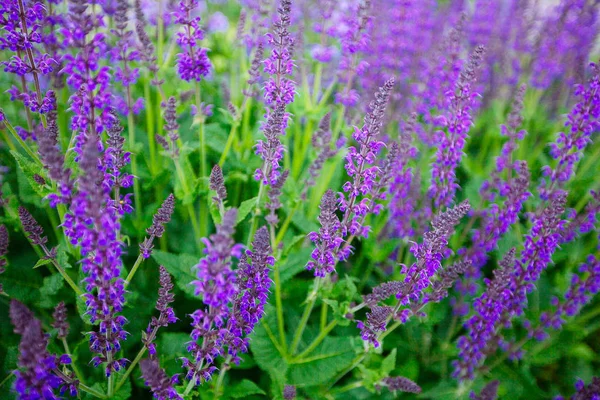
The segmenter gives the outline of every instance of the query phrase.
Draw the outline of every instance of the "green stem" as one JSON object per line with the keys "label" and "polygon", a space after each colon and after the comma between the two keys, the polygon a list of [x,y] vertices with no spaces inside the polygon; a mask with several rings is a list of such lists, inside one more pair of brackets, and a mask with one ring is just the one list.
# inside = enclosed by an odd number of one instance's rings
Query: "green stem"
{"label": "green stem", "polygon": [[327,322],[328,310],[328,306],[326,303],[322,303],[321,310],[320,330],[322,331],[325,329]]}
{"label": "green stem", "polygon": [[322,342],[327,336],[337,325],[337,321],[333,320],[324,328],[313,342],[297,356],[295,357],[294,362],[298,362],[308,355],[319,346]]}
{"label": "green stem", "polygon": [[135,144],[135,128],[133,112],[130,110],[127,116],[129,136],[129,146],[132,151],[131,160],[131,168],[134,179],[133,183],[134,189],[134,202],[135,208],[136,222],[137,228],[140,228],[142,223],[142,216],[141,195],[139,179],[137,167],[137,158],[134,150]]}
{"label": "green stem", "polygon": [[246,243],[246,247],[250,247],[252,239],[257,228],[258,221],[257,217],[261,212],[260,206],[261,200],[265,191],[265,186],[261,180],[260,186],[259,187],[259,191],[255,205],[255,207],[250,223],[250,229],[248,237]]}
{"label": "green stem", "polygon": [[6,118],[3,122],[6,127],[13,137],[33,159],[36,163],[43,166],[43,164],[37,155],[28,145],[28,144],[23,141],[9,121]]}
{"label": "green stem", "polygon": [[290,349],[290,354],[295,354],[310,315],[315,304],[318,296],[318,292],[321,282],[321,278],[316,278],[313,291],[309,295],[309,297],[299,324],[295,332],[292,343]]}
{"label": "green stem", "polygon": [[235,121],[230,130],[230,132],[223,152],[219,160],[219,166],[221,166],[222,167],[229,153],[237,133],[238,122],[236,121]]}
{"label": "green stem", "polygon": [[351,383],[340,388],[334,389],[328,392],[331,394],[338,394],[346,392],[363,386],[363,382],[361,381],[356,381],[358,382]]}
{"label": "green stem", "polygon": [[[77,367],[74,360],[72,360],[71,367],[72,367],[75,374],[75,375],[80,383],[83,383],[83,376]],[[61,340],[62,341],[65,352],[67,354],[73,359],[72,354],[67,343],[66,338],[62,337]]]}
{"label": "green stem", "polygon": [[104,394],[96,390],[91,388],[80,382],[78,385],[78,388],[85,392],[86,392],[98,398],[105,399],[108,397]]}
{"label": "green stem", "polygon": [[144,259],[142,254],[140,253],[137,258],[131,270],[127,276],[125,280],[124,285],[126,288],[133,278],[137,270],[141,264],[143,260]]}
{"label": "green stem", "polygon": [[229,364],[231,361],[231,355],[228,355],[219,373],[218,379],[215,388],[215,397],[216,399],[220,398],[221,394],[221,389],[224,379],[226,372],[229,368]]}
{"label": "green stem", "polygon": [[277,320],[281,346],[284,352],[287,354],[287,342],[285,334],[285,323],[283,315],[283,309],[281,293],[280,267],[278,262],[274,270],[274,278],[275,292],[276,308]]}
{"label": "green stem", "polygon": [[[197,244],[202,236],[201,235],[200,227],[198,222],[193,204],[189,203],[187,206],[188,211],[192,224],[195,235],[195,241]],[[176,159],[174,161],[178,177],[183,189],[185,197],[191,196],[181,165],[180,160]]]}
{"label": "green stem", "polygon": [[151,175],[154,177],[158,171],[158,167],[156,160],[156,145],[154,135],[154,111],[150,87],[150,78],[148,73],[146,73],[146,78],[144,82],[144,91],[146,115],[146,125],[147,135],[150,153],[149,166],[149,170],[151,171]]}
{"label": "green stem", "polygon": [[282,241],[284,236],[288,229],[292,219],[294,215],[297,211],[299,208],[301,203],[299,201],[295,206],[288,214],[277,235],[275,242],[275,248],[276,248],[278,244]]}
{"label": "green stem", "polygon": [[124,384],[135,367],[139,362],[145,353],[145,351],[148,349],[144,346],[138,353],[135,358],[129,366],[125,372],[123,376],[117,384],[114,392],[118,392],[119,390],[123,385]]}
{"label": "green stem", "polygon": [[[52,263],[56,268],[60,274],[71,287],[75,292],[78,296],[82,296],[84,293],[75,283],[66,272],[58,263],[55,258],[50,258]],[[41,247],[46,257],[51,257],[51,254],[45,244],[42,244]]]}

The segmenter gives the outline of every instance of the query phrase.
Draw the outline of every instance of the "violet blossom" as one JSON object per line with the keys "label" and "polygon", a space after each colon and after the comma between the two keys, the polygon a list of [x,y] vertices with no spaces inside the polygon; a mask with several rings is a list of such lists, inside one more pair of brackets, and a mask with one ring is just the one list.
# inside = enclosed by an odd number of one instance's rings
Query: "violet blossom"
{"label": "violet blossom", "polygon": [[176,14],[175,22],[183,27],[183,32],[177,32],[177,42],[183,51],[178,54],[177,68],[180,78],[186,81],[200,81],[209,74],[212,66],[207,54],[207,49],[199,47],[199,42],[204,39],[204,32],[201,28],[200,23],[200,17],[194,15],[195,10],[199,5],[198,0],[181,0]]}

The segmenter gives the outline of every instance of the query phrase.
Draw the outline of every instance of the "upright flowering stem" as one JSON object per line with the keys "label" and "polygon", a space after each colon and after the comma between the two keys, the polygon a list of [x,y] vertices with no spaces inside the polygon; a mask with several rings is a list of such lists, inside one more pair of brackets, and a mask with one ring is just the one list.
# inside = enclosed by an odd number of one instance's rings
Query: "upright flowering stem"
{"label": "upright flowering stem", "polygon": [[435,160],[432,166],[432,178],[430,188],[430,195],[433,199],[435,207],[449,206],[453,201],[458,184],[456,182],[456,170],[463,155],[463,149],[465,145],[467,134],[472,124],[472,117],[471,113],[474,101],[478,94],[472,90],[484,53],[484,46],[478,46],[472,54],[468,63],[461,73],[455,87],[446,94],[449,105],[449,115],[438,118],[441,125],[447,127],[447,132],[441,130],[437,132],[438,140],[438,148]]}
{"label": "upright flowering stem", "polygon": [[188,370],[186,378],[190,381],[186,389],[186,394],[203,379],[208,381],[216,368],[214,364],[216,358],[223,352],[223,329],[230,314],[229,303],[233,301],[236,290],[236,282],[235,275],[231,269],[232,257],[239,257],[241,248],[233,241],[234,228],[237,215],[237,209],[230,209],[226,213],[221,224],[217,226],[217,232],[208,239],[204,239],[206,257],[202,259],[196,267],[198,280],[193,282],[196,288],[195,295],[201,295],[205,308],[196,310],[191,316],[193,330],[191,334],[192,341],[188,343],[187,350],[192,354],[192,359],[183,358],[183,366]]}
{"label": "upright flowering stem", "polygon": [[257,217],[260,212],[260,205],[267,186],[274,185],[281,174],[279,162],[283,159],[284,147],[279,138],[284,135],[288,124],[289,116],[286,111],[286,106],[294,101],[295,91],[295,84],[289,77],[293,71],[292,49],[293,41],[289,31],[292,0],[282,0],[277,11],[278,19],[273,25],[272,32],[267,35],[269,42],[273,48],[270,57],[264,61],[264,71],[271,75],[264,88],[264,98],[267,109],[267,119],[262,128],[266,141],[260,140],[256,145],[256,152],[263,160],[263,166],[255,171],[255,179],[260,182],[259,192],[252,218],[248,241],[249,245],[257,226]]}

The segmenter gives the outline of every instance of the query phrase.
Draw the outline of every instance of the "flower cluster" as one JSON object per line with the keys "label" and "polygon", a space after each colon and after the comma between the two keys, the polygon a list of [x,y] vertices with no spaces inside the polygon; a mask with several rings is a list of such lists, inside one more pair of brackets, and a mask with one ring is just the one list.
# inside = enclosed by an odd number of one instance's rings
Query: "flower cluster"
{"label": "flower cluster", "polygon": [[432,168],[432,176],[429,195],[433,198],[435,207],[448,206],[453,202],[458,185],[456,181],[456,170],[461,160],[468,132],[472,124],[472,117],[471,113],[474,101],[478,94],[472,90],[472,86],[476,79],[478,70],[482,61],[484,50],[483,46],[479,46],[472,53],[466,66],[462,71],[453,91],[448,91],[449,115],[438,117],[438,123],[447,128],[447,132],[440,129],[437,133],[438,148]]}
{"label": "flower cluster", "polygon": [[[432,230],[425,233],[421,244],[413,244],[411,251],[418,260],[409,267],[402,266],[402,272],[405,276],[403,281],[386,282],[374,288],[372,293],[364,298],[366,304],[371,310],[367,315],[366,323],[359,320],[357,327],[361,330],[361,338],[376,347],[380,346],[378,338],[386,329],[387,323],[392,319],[405,323],[410,316],[418,313],[425,304],[432,301],[439,301],[453,281],[465,267],[463,263],[451,267],[446,271],[442,269],[441,261],[448,255],[447,245],[450,236],[454,231],[455,227],[468,212],[470,208],[469,202],[464,202],[436,216],[432,222]],[[379,306],[378,303],[383,302],[393,294],[398,301],[396,307]],[[424,291],[432,285],[432,279],[438,273],[440,277],[439,283],[433,285],[433,293],[429,294]],[[401,311],[401,307],[410,307]]]}
{"label": "flower cluster", "polygon": [[195,286],[195,294],[201,296],[206,308],[196,310],[191,316],[193,330],[191,334],[192,341],[188,345],[187,349],[193,356],[192,360],[184,359],[184,365],[188,370],[187,378],[199,384],[202,378],[208,380],[216,368],[213,361],[222,353],[222,342],[223,330],[230,315],[229,305],[233,301],[236,294],[236,274],[231,270],[232,257],[240,257],[241,245],[236,245],[233,239],[234,230],[237,214],[237,209],[230,209],[224,214],[222,223],[217,226],[217,231],[208,239],[203,239],[205,246],[204,251],[206,255],[196,267],[198,280],[191,283]]}
{"label": "flower cluster", "polygon": [[126,95],[124,99],[119,96],[115,96],[115,105],[121,113],[126,115],[131,112],[137,114],[143,106],[143,98],[139,97],[135,102],[131,92],[131,86],[135,84],[139,77],[139,68],[132,67],[131,63],[141,60],[141,54],[136,48],[136,44],[134,38],[134,32],[128,28],[129,18],[128,19],[129,6],[127,0],[116,0],[116,7],[114,16],[115,28],[111,31],[117,40],[117,44],[111,50],[111,60],[116,66],[114,69],[115,81],[121,82]]}
{"label": "flower cluster", "polygon": [[198,46],[198,43],[204,39],[204,32],[201,28],[200,23],[200,17],[193,16],[194,11],[199,5],[198,0],[181,0],[176,15],[175,22],[183,27],[183,32],[178,32],[177,37],[177,42],[184,52],[178,53],[178,66],[177,68],[180,78],[186,81],[200,81],[209,74],[212,66],[207,54],[207,49]]}
{"label": "flower cluster", "polygon": [[173,285],[171,278],[164,266],[159,266],[159,281],[160,287],[158,293],[159,294],[155,308],[160,312],[159,317],[157,318],[153,316],[148,326],[142,336],[142,340],[152,360],[156,357],[156,346],[153,342],[160,327],[165,327],[177,321],[173,308],[168,305],[176,299],[172,293]]}
{"label": "flower cluster", "polygon": [[275,259],[272,255],[269,232],[265,226],[256,231],[252,245],[252,250],[246,250],[240,259],[236,277],[238,286],[233,304],[230,318],[227,325],[227,333],[224,340],[228,347],[228,353],[236,364],[240,361],[239,354],[248,352],[249,336],[254,330],[255,325],[261,320],[265,313],[264,309],[269,295],[272,282],[269,276],[270,269],[275,263]]}
{"label": "flower cluster", "polygon": [[264,89],[265,103],[268,107],[266,121],[262,128],[267,142],[259,141],[256,146],[256,152],[264,161],[263,167],[256,170],[255,179],[266,185],[275,185],[281,174],[279,163],[283,157],[284,148],[281,142],[280,136],[285,135],[289,117],[285,106],[293,102],[295,93],[295,84],[288,76],[292,74],[293,68],[292,52],[293,40],[288,30],[290,24],[291,0],[282,0],[278,10],[278,19],[273,25],[273,32],[267,35],[269,42],[273,47],[270,57],[264,61],[264,71],[272,76],[265,84]]}
{"label": "flower cluster", "polygon": [[[52,73],[58,62],[49,54],[41,51],[44,39],[43,29],[46,16],[46,10],[42,2],[29,2],[22,0],[16,1],[3,1],[0,5],[0,26],[2,33],[0,37],[0,50],[8,50],[15,53],[9,60],[0,62],[6,72],[14,74],[22,78],[23,86],[21,91],[15,87],[11,89],[13,97],[18,97],[31,112],[44,114],[54,110],[54,104],[49,100],[49,96],[53,95],[53,91],[49,90],[46,95],[42,94],[40,81],[42,76]],[[33,79],[35,87],[33,91],[29,91],[25,77]]]}
{"label": "flower cluster", "polygon": [[60,364],[65,365],[72,363],[68,355],[64,355],[59,358],[47,351],[48,339],[42,330],[42,324],[31,312],[27,307],[18,301],[13,299],[10,305],[10,317],[15,333],[21,335],[19,350],[18,370],[14,372],[16,376],[15,389],[21,399],[57,399],[56,392],[60,389],[61,394],[68,389],[71,396],[76,396],[78,382],[73,380],[59,369]]}
{"label": "flower cluster", "polygon": [[165,225],[169,222],[174,211],[175,201],[173,194],[170,194],[162,204],[153,217],[153,223],[146,231],[148,235],[140,245],[140,248],[143,258],[149,258],[152,252],[154,239],[162,237],[165,231]]}
{"label": "flower cluster", "polygon": [[142,371],[142,377],[145,383],[151,390],[155,398],[160,400],[173,399],[182,399],[174,387],[179,381],[177,375],[169,378],[163,369],[159,365],[158,361],[154,359],[145,359],[140,362],[140,366]]}
{"label": "flower cluster", "polygon": [[63,56],[64,66],[62,72],[66,77],[67,84],[71,86],[75,92],[71,98],[71,109],[73,113],[71,128],[78,133],[75,142],[75,149],[80,155],[87,136],[94,136],[103,131],[105,127],[113,118],[110,113],[112,102],[112,95],[110,91],[110,67],[101,65],[100,61],[108,50],[104,33],[99,32],[97,28],[102,24],[102,16],[93,14],[87,1],[79,0],[70,0],[69,5],[69,11],[66,23],[61,32],[65,39],[66,46],[74,51]]}

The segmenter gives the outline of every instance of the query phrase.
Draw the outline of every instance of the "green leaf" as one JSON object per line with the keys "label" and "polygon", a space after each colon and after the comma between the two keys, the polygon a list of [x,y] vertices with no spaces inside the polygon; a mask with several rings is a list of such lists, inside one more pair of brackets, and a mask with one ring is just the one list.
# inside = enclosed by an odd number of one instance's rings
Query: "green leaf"
{"label": "green leaf", "polygon": [[247,379],[242,380],[242,381],[229,386],[226,391],[226,396],[230,398],[238,399],[253,395],[266,395],[266,393],[257,385],[253,382]]}
{"label": "green leaf", "polygon": [[335,377],[338,373],[351,366],[355,357],[356,353],[354,349],[354,337],[326,337],[323,341],[311,355],[290,367],[289,378],[289,384],[305,386],[312,386],[324,384]]}
{"label": "green leaf", "polygon": [[190,296],[195,297],[194,292],[194,288],[191,284],[196,278],[192,271],[192,267],[198,263],[198,258],[195,256],[187,254],[173,254],[154,249],[152,256],[159,265],[163,265],[172,276],[178,288]]}
{"label": "green leaf", "polygon": [[266,314],[256,326],[253,334],[250,339],[250,346],[256,362],[261,369],[269,374],[270,378],[277,387],[282,390],[285,383],[286,374],[289,366],[283,357],[278,348],[276,332],[277,332],[277,324],[275,310],[271,305],[266,305],[265,310]]}
{"label": "green leaf", "polygon": [[57,294],[64,285],[64,278],[58,273],[54,274],[43,279],[43,283],[40,289],[39,306],[43,308],[51,308],[56,306],[56,302],[50,297]]}
{"label": "green leaf", "polygon": [[15,151],[9,151],[15,159],[17,163],[27,179],[33,190],[42,198],[46,197],[51,192],[47,186],[38,184],[34,179],[34,175],[40,175],[44,180],[48,181],[48,178],[42,166],[30,160],[21,154]]}
{"label": "green leaf", "polygon": [[47,258],[43,258],[45,259],[39,259],[34,266],[33,269],[35,269],[48,264],[52,262],[52,260]]}
{"label": "green leaf", "polygon": [[381,367],[381,371],[384,376],[384,377],[389,376],[390,373],[394,370],[396,363],[396,356],[397,350],[395,347],[391,352],[382,362]]}
{"label": "green leaf", "polygon": [[299,273],[305,270],[306,263],[309,260],[312,249],[308,248],[304,248],[297,252],[289,255],[286,259],[282,261],[280,269],[280,277],[281,283],[284,283],[292,278]]}
{"label": "green leaf", "polygon": [[253,198],[249,199],[242,202],[238,208],[238,213],[236,221],[236,225],[243,221],[256,205],[257,197]]}

